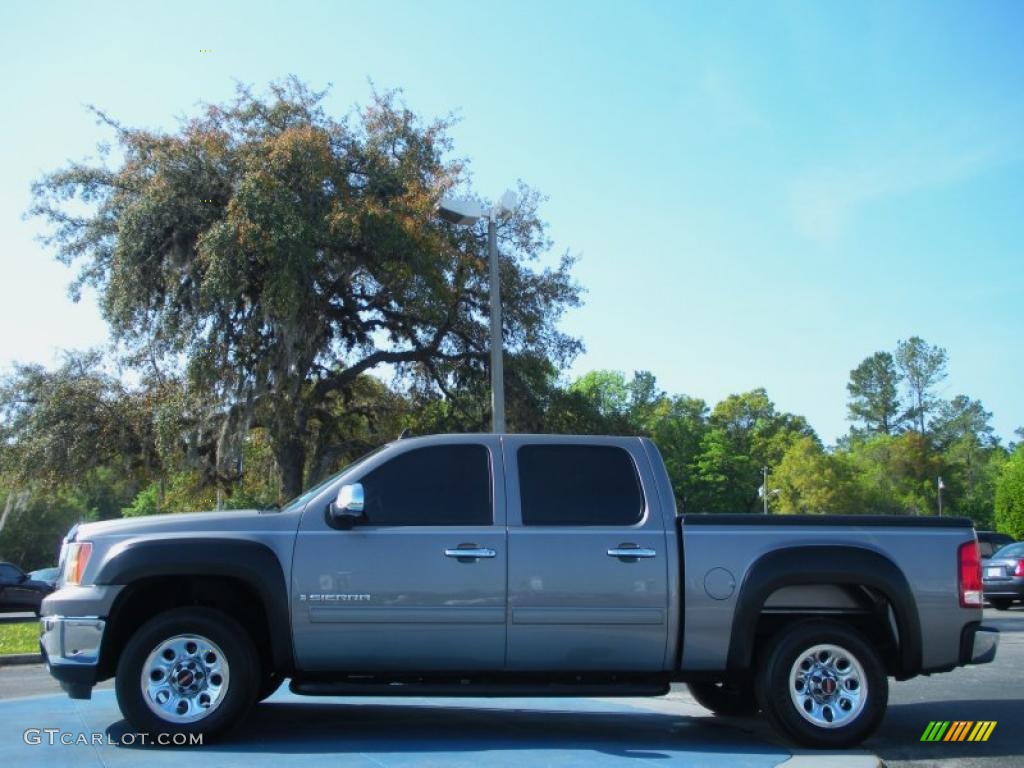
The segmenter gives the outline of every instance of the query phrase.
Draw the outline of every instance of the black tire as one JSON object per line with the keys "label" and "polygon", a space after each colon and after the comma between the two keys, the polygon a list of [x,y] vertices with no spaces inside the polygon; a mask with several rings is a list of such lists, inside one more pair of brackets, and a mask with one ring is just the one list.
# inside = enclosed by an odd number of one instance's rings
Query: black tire
{"label": "black tire", "polygon": [[[202,734],[204,738],[214,738],[239,723],[254,704],[260,678],[259,663],[251,638],[238,622],[220,611],[202,607],[175,608],[158,615],[144,624],[129,639],[122,652],[117,666],[115,687],[118,704],[124,717],[138,732],[154,734]],[[181,635],[193,635],[210,640],[223,655],[222,663],[226,662],[227,679],[215,707],[193,722],[180,722],[163,717],[151,708],[142,685],[143,668],[151,654],[166,641]]]}
{"label": "black tire", "polygon": [[1000,611],[1004,611],[1009,610],[1014,600],[1005,598],[997,599],[991,599],[990,597],[989,601],[992,607]]}
{"label": "black tire", "polygon": [[756,715],[759,709],[754,689],[753,680],[730,684],[710,682],[692,682],[687,684],[691,694],[699,704],[717,715],[744,717]]}
{"label": "black tire", "polygon": [[[801,745],[816,748],[843,748],[859,744],[876,730],[885,715],[888,696],[888,681],[885,667],[878,655],[861,633],[845,624],[829,621],[812,621],[792,624],[779,631],[770,641],[757,671],[755,687],[759,705],[775,729]],[[836,654],[826,651],[804,658],[805,666],[797,667],[802,657],[817,646],[831,646],[839,650]],[[819,693],[827,696],[823,703],[811,695],[810,685],[817,685]],[[851,683],[833,674],[836,669],[842,670],[844,666]],[[834,665],[821,670],[816,663],[820,661]],[[790,690],[791,673],[795,676],[792,696]],[[824,691],[832,691],[830,698]]]}
{"label": "black tire", "polygon": [[280,687],[284,681],[284,678],[275,672],[264,672],[260,684],[256,699],[256,703],[261,702],[273,695]]}

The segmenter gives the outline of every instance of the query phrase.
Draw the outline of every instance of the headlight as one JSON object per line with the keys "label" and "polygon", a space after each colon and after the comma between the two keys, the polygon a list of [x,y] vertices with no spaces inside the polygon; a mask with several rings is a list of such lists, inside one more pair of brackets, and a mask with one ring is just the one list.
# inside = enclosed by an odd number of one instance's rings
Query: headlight
{"label": "headlight", "polygon": [[65,578],[65,584],[74,585],[80,584],[87,565],[92,552],[92,546],[91,542],[74,542],[68,544],[67,557],[64,570]]}

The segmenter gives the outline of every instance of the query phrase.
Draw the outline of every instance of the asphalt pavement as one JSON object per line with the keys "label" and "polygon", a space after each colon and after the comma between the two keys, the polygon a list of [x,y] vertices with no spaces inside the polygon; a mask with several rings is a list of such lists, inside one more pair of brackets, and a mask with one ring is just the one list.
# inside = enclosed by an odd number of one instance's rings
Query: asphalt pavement
{"label": "asphalt pavement", "polygon": [[[924,768],[934,766],[945,768],[995,768],[1005,766],[1024,767],[1024,606],[1017,605],[1009,611],[985,610],[984,624],[1001,630],[1000,644],[996,659],[991,664],[960,668],[951,672],[891,684],[889,709],[881,728],[864,746],[881,756],[890,768]],[[929,721],[998,721],[987,743],[920,742],[920,738]]]}
{"label": "asphalt pavement", "polygon": [[[887,718],[863,751],[832,756],[793,750],[774,735],[761,719],[716,718],[700,708],[680,685],[668,697],[637,699],[447,699],[305,698],[281,691],[256,709],[250,719],[227,740],[188,754],[190,762],[220,767],[277,765],[284,756],[312,765],[455,766],[547,765],[556,767],[635,765],[638,760],[657,760],[663,765],[714,766],[866,766],[878,764],[870,755],[876,754],[893,768],[991,768],[1024,764],[1024,607],[1007,612],[985,611],[985,622],[1003,632],[995,663],[892,684]],[[41,665],[0,667],[0,763],[14,765],[157,765],[181,762],[182,748],[155,749],[121,743],[130,730],[119,715],[109,680],[98,688],[92,701],[74,702],[65,697]],[[998,722],[988,742],[920,742],[923,731],[932,720],[993,720]],[[25,743],[27,728],[55,728],[72,733],[103,734],[104,744],[66,746]]]}

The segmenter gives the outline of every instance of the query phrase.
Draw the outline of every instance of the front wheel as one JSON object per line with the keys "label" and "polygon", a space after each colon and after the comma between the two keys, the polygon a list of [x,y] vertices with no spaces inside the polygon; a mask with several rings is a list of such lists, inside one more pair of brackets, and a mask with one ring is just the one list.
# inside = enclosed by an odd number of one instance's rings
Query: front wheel
{"label": "front wheel", "polygon": [[756,678],[756,692],[761,708],[774,727],[802,745],[819,748],[840,748],[859,744],[879,727],[887,706],[888,684],[885,667],[878,655],[861,633],[842,623],[817,621],[792,624],[779,632],[770,643]]}
{"label": "front wheel", "polygon": [[160,734],[199,734],[214,737],[237,723],[254,703],[260,676],[256,652],[246,631],[230,616],[210,608],[190,607],[174,609],[158,615],[144,624],[127,642],[117,666],[115,686],[118,703],[125,718],[140,732]]}

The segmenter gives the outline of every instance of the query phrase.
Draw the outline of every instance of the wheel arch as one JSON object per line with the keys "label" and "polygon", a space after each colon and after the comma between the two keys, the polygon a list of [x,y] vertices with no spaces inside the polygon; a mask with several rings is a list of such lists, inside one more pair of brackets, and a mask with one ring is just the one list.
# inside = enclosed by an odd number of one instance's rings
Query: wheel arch
{"label": "wheel arch", "polygon": [[[892,612],[896,627],[896,662],[892,671],[899,679],[919,674],[922,665],[921,630],[916,602],[909,584],[901,569],[890,559],[879,553],[863,547],[838,545],[808,546],[785,547],[768,552],[756,560],[747,572],[740,589],[733,620],[727,662],[728,671],[734,674],[749,670],[752,664],[759,625],[765,615],[766,604],[773,595],[792,587],[820,587],[823,595],[834,589],[847,593],[855,600],[856,595],[847,591],[860,588],[870,590],[884,598]],[[807,617],[798,610],[793,610],[793,618]],[[842,618],[844,612],[841,608],[833,618]]]}
{"label": "wheel arch", "polygon": [[108,653],[106,640],[101,665],[109,674],[119,652],[118,639],[123,643],[130,631],[123,623],[146,610],[151,616],[154,611],[190,604],[213,605],[240,619],[275,672],[288,675],[294,671],[294,664],[287,584],[278,558],[268,546],[255,541],[189,537],[172,539],[127,541],[111,549],[97,571],[95,584],[125,585],[113,603],[108,618],[108,631],[114,629]]}

